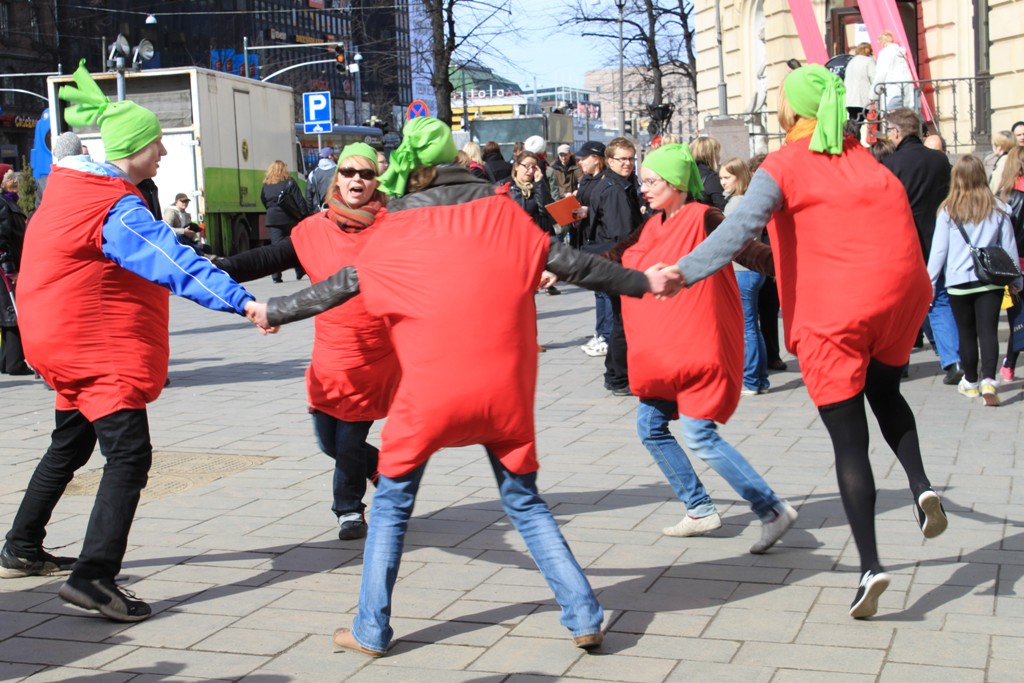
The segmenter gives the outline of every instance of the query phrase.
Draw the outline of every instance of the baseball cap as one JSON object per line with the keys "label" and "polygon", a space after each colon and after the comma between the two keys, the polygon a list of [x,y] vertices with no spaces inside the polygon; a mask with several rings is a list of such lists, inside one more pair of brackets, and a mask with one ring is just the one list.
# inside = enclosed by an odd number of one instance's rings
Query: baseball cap
{"label": "baseball cap", "polygon": [[327,158],[331,156],[335,155],[335,150],[331,147],[325,147],[321,148],[319,156],[322,158]]}
{"label": "baseball cap", "polygon": [[586,141],[579,149],[576,153],[577,158],[584,158],[593,155],[605,156],[605,144],[595,141]]}
{"label": "baseball cap", "polygon": [[558,154],[571,154],[572,152],[570,145],[566,144],[562,144],[558,146],[557,151]]}
{"label": "baseball cap", "polygon": [[180,201],[190,202],[190,199],[187,194],[183,193],[178,193],[175,197],[175,202]]}

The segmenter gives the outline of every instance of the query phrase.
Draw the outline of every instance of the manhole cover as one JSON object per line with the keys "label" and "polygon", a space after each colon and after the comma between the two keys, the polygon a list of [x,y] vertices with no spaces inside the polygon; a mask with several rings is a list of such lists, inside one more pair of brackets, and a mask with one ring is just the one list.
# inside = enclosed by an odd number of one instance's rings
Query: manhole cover
{"label": "manhole cover", "polygon": [[[266,462],[273,458],[261,456],[189,453],[155,452],[147,486],[142,493],[142,498],[151,500],[175,495],[191,489],[246,470]],[[102,476],[102,469],[95,469],[77,475],[67,487],[65,495],[76,496],[95,496]],[[98,454],[93,457],[103,457]]]}

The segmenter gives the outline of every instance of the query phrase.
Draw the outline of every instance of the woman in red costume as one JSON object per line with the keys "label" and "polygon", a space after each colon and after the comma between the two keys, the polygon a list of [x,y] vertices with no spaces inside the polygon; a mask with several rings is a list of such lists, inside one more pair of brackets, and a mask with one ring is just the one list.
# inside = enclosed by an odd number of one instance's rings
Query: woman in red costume
{"label": "woman in red costume", "polygon": [[385,654],[392,640],[391,599],[398,573],[405,536],[428,460],[440,448],[484,444],[506,513],[519,532],[561,607],[561,619],[579,648],[600,646],[603,611],[538,490],[534,419],[534,397],[537,373],[535,292],[545,268],[566,281],[634,297],[667,291],[660,268],[652,268],[646,277],[550,240],[516,204],[460,166],[449,164],[457,154],[449,127],[434,118],[417,118],[405,125],[403,143],[393,153],[381,185],[398,198],[391,201],[378,229],[352,266],[293,296],[272,299],[264,322],[274,325],[305,317],[344,301],[361,290],[368,312],[385,318],[404,373],[382,435],[378,487],[372,502],[358,608],[352,629],[339,629],[334,636],[335,645],[378,657]]}
{"label": "woman in red costume", "polygon": [[[317,439],[322,451],[335,461],[332,510],[338,519],[340,540],[354,540],[367,536],[363,501],[367,479],[376,476],[378,449],[365,441],[373,422],[386,416],[401,373],[384,321],[367,313],[362,297],[356,297],[344,305],[316,316],[312,361],[306,372],[307,394]],[[341,267],[353,263],[375,229],[374,222],[386,199],[378,190],[377,152],[366,143],[353,143],[344,148],[328,193],[327,210],[308,217],[291,230],[291,235],[268,247],[217,260],[216,264],[240,283],[292,268],[304,270],[315,284],[336,272]]]}
{"label": "woman in red costume", "polygon": [[948,520],[924,470],[914,415],[900,392],[900,376],[931,300],[930,281],[921,259],[912,216],[903,186],[852,137],[844,137],[845,91],[842,82],[826,68],[813,64],[791,72],[783,83],[777,111],[788,144],[768,157],[755,174],[743,202],[711,237],[675,265],[689,287],[720,269],[767,224],[773,248],[788,349],[799,357],[805,383],[833,442],[839,490],[861,559],[861,580],[849,613],[854,619],[875,615],[879,598],[891,580],[879,561],[874,527],[875,485],[869,459],[865,397],[884,435],[907,474],[921,530],[927,539],[944,532]]}

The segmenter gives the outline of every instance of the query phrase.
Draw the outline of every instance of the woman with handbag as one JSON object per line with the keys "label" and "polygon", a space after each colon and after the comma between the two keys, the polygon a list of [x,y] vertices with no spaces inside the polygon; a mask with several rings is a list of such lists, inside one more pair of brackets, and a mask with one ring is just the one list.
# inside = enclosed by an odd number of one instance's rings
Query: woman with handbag
{"label": "woman with handbag", "polygon": [[[882,434],[906,473],[920,530],[925,538],[934,538],[947,528],[948,520],[925,472],[914,414],[901,393],[900,381],[918,330],[927,313],[931,292],[904,186],[853,137],[842,134],[847,118],[844,83],[821,65],[808,65],[792,71],[783,81],[778,104],[779,125],[786,131],[786,145],[769,155],[755,173],[741,203],[715,232],[668,270],[681,273],[688,288],[719,270],[768,226],[776,269],[787,348],[798,356],[804,381],[833,444],[839,492],[860,557],[861,578],[848,614],[855,619],[873,616],[891,578],[880,563],[875,530],[876,487],[869,457],[869,433],[865,403],[871,408]],[[836,292],[842,292],[843,306],[836,306]],[[852,187],[847,179],[859,179]]]}
{"label": "woman with handbag", "polygon": [[[310,214],[309,208],[295,180],[291,177],[287,164],[280,160],[276,160],[269,166],[263,181],[261,192],[261,200],[266,210],[266,226],[271,235],[271,244],[277,244],[289,236],[292,228]],[[295,267],[296,280],[301,280],[306,272],[300,267]],[[272,276],[273,282],[282,283],[282,274],[276,271]]]}
{"label": "woman with handbag", "polygon": [[14,290],[19,269],[27,222],[26,215],[18,203],[18,178],[14,170],[7,170],[0,183],[0,262],[3,273],[0,285],[0,373],[12,375],[28,375],[33,373],[24,358],[14,302]]}
{"label": "woman with handbag", "polygon": [[[951,307],[959,334],[960,362],[965,374],[958,386],[959,393],[969,398],[981,396],[986,406],[998,406],[1000,402],[997,390],[996,375],[999,351],[997,332],[1004,285],[991,282],[992,278],[983,270],[979,272],[975,251],[987,247],[1001,247],[1009,257],[1013,268],[1020,262],[1009,207],[991,193],[986,178],[983,162],[974,156],[964,156],[953,166],[949,195],[940,207],[927,268],[933,287],[944,274]],[[1023,284],[1018,276],[1009,285],[1012,291],[1018,292]],[[980,349],[980,382],[979,377],[979,345]]]}
{"label": "woman with handbag", "polygon": [[[1001,176],[996,196],[1008,205],[1019,254],[1024,253],[1024,146],[1015,146],[1005,156],[1006,161]],[[1008,382],[1015,380],[1015,369],[1021,350],[1014,350],[1013,341],[1013,334],[1008,338],[1007,349],[1000,372],[1004,381]],[[1014,320],[1019,314],[1023,305],[1018,297],[1014,297],[1013,305],[1007,311],[1008,321],[1012,329]]]}

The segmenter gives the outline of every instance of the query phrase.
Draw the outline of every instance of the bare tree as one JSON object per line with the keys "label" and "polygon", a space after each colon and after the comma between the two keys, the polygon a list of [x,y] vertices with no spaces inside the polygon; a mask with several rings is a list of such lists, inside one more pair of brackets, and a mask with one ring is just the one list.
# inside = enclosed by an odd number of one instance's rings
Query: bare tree
{"label": "bare tree", "polygon": [[431,46],[431,82],[437,101],[437,118],[450,125],[452,121],[451,97],[454,87],[450,79],[450,72],[454,56],[459,53],[462,62],[470,61],[479,55],[488,52],[488,38],[511,30],[509,0],[422,0],[430,25],[432,37]]}

